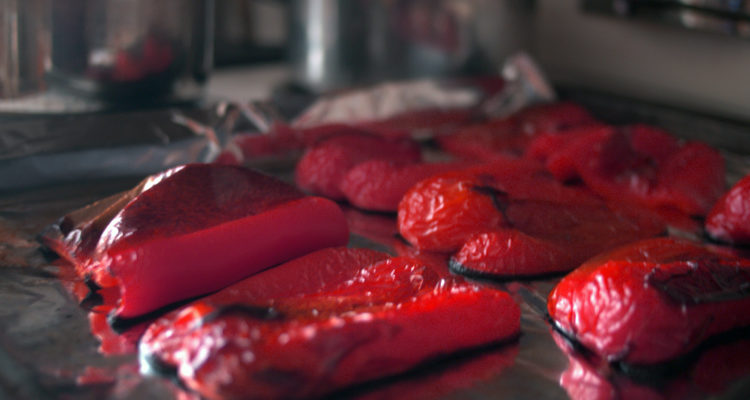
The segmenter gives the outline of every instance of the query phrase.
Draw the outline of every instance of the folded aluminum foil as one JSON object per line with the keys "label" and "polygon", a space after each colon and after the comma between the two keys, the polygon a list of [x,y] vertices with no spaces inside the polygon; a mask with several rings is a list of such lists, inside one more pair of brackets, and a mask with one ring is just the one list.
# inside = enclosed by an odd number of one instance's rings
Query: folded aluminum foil
{"label": "folded aluminum foil", "polygon": [[218,154],[220,146],[216,138],[211,135],[211,113],[204,110],[165,110],[46,117],[42,119],[24,119],[0,124],[0,181],[0,192],[87,180],[133,176],[142,176],[184,163],[211,161]]}
{"label": "folded aluminum foil", "polygon": [[234,134],[269,134],[274,125],[281,123],[298,129],[333,123],[356,123],[385,120],[406,113],[425,110],[475,110],[479,114],[494,116],[506,115],[530,104],[554,99],[554,92],[539,69],[527,55],[521,54],[510,58],[502,69],[502,77],[487,80],[457,79],[450,80],[428,79],[387,83],[323,96],[290,120],[284,118],[276,105],[268,101],[241,103],[220,103],[206,108],[172,109],[48,117],[43,119],[26,119],[0,124],[0,177],[0,192],[75,181],[145,175],[185,163],[214,161],[222,151],[237,151],[231,139]]}
{"label": "folded aluminum foil", "polygon": [[307,127],[335,123],[355,123],[388,119],[404,113],[424,110],[477,109],[477,113],[490,117],[503,117],[532,104],[555,101],[556,96],[554,90],[537,64],[528,54],[522,52],[508,57],[501,69],[497,79],[503,82],[502,88],[487,87],[477,80],[443,80],[427,79],[403,82],[390,82],[363,89],[351,90],[326,96],[319,99],[292,121],[294,127]]}

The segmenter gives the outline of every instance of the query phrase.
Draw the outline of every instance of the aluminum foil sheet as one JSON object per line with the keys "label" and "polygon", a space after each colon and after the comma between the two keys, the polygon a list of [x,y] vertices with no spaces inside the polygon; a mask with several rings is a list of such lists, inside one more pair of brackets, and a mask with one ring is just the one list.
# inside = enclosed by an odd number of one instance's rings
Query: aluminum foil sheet
{"label": "aluminum foil sheet", "polygon": [[[225,150],[232,150],[232,137],[237,134],[270,134],[275,124],[285,124],[296,129],[332,123],[357,123],[386,120],[404,113],[432,110],[462,110],[483,115],[504,115],[536,102],[554,100],[554,93],[539,69],[527,55],[521,54],[508,59],[501,76],[480,79],[420,80],[389,83],[335,93],[316,99],[303,110],[294,110],[293,115],[285,117],[281,105],[268,101],[260,101],[245,103],[222,103],[202,107],[143,110],[103,114],[78,114],[49,116],[45,118],[24,117],[0,124],[0,192],[39,187],[53,183],[147,175],[178,165],[193,162],[212,162]],[[418,132],[423,137],[430,137],[434,131]]]}
{"label": "aluminum foil sheet", "polygon": [[87,114],[64,116],[53,116],[35,119],[27,118],[3,122],[0,126],[0,182],[0,192],[26,189],[57,183],[68,183],[82,180],[142,176],[184,163],[210,161],[218,154],[220,145],[210,129],[195,129],[213,126],[213,110],[192,108],[188,109],[164,109],[103,114]]}
{"label": "aluminum foil sheet", "polygon": [[[58,277],[60,269],[35,241],[36,234],[60,215],[101,197],[125,189],[135,183],[125,180],[52,187],[0,198],[0,305],[0,399],[199,399],[195,394],[184,392],[176,382],[157,376],[142,374],[134,346],[95,335],[96,317],[77,301],[64,279]],[[700,359],[673,367],[672,378],[641,381],[631,379],[621,374],[600,375],[596,368],[568,358],[558,345],[545,313],[547,295],[560,278],[550,277],[544,279],[520,281],[481,281],[481,284],[496,286],[511,293],[522,308],[521,335],[517,339],[447,356],[404,374],[348,389],[332,396],[343,399],[386,399],[399,398],[422,399],[587,399],[600,398],[627,399],[646,394],[656,399],[745,399],[750,393],[750,358],[744,352],[739,363],[731,351],[727,361],[722,353],[709,366],[725,361],[734,367],[711,377],[724,383],[718,388],[707,386],[705,380],[694,373],[705,368]],[[396,229],[395,216],[363,212],[343,205],[352,231],[350,245],[388,251],[396,255],[398,242],[391,233]],[[728,343],[742,351],[750,348],[749,337]],[[600,397],[602,390],[612,396]]]}
{"label": "aluminum foil sheet", "polygon": [[[132,341],[126,334],[124,340],[95,334],[92,330],[103,319],[90,313],[77,299],[64,279],[59,278],[60,268],[36,241],[36,234],[59,217],[90,202],[132,187],[142,175],[151,172],[144,169],[130,174],[98,174],[85,180],[45,176],[23,190],[0,191],[0,393],[0,399],[197,399],[197,395],[183,391],[178,382],[142,373]],[[670,366],[666,378],[656,377],[658,371],[647,371],[634,378],[566,355],[564,344],[549,326],[545,310],[547,295],[559,280],[560,275],[542,279],[518,281],[480,281],[485,285],[497,286],[510,292],[522,307],[521,335],[517,339],[451,355],[424,365],[408,373],[351,388],[335,394],[333,398],[378,399],[406,398],[415,399],[618,399],[641,398],[666,399],[750,399],[750,334],[745,333],[729,343],[707,350],[684,363]],[[168,159],[176,163],[211,159],[234,132],[263,131],[277,117],[272,104],[252,105],[221,105],[197,116],[187,113],[158,112],[140,115],[140,126],[149,128],[145,133],[144,148],[154,149],[153,138],[161,137],[157,127],[168,126],[178,132],[162,145],[185,144],[190,150],[170,153],[188,158],[169,158],[164,154],[147,158],[152,161]],[[563,98],[572,98],[593,110],[604,122],[656,122],[684,137],[703,139],[722,148],[728,161],[729,184],[750,171],[747,152],[740,146],[721,146],[721,140],[711,133],[728,132],[750,139],[750,126],[573,90],[563,91]],[[32,149],[23,150],[21,138],[47,131],[61,132],[57,126],[26,122],[15,125],[3,124],[0,129],[19,134],[17,142],[0,134],[13,145],[12,157],[0,155],[0,169],[6,177],[7,162],[24,163],[36,158],[45,169],[59,152],[73,158],[82,151],[116,151],[113,137],[101,139],[83,150],[66,147],[69,142],[61,138],[35,143]],[[352,233],[350,245],[397,253],[395,215],[362,212],[344,205]],[[105,131],[118,129],[125,116],[101,115],[89,122]],[[269,172],[290,181],[293,164]],[[517,104],[503,99],[500,103]]]}

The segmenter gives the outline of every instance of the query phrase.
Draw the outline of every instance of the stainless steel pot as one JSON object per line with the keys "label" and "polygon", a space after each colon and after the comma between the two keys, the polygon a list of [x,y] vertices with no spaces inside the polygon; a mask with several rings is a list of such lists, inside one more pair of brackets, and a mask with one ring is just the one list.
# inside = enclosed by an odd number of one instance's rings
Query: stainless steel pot
{"label": "stainless steel pot", "polygon": [[293,0],[290,9],[290,54],[295,80],[315,90],[324,90],[343,87],[356,83],[367,83],[381,80],[463,73],[494,71],[504,57],[527,46],[525,34],[529,17],[530,0]]}
{"label": "stainless steel pot", "polygon": [[49,61],[49,0],[1,0],[0,5],[0,99],[15,98],[45,89],[45,71]]}

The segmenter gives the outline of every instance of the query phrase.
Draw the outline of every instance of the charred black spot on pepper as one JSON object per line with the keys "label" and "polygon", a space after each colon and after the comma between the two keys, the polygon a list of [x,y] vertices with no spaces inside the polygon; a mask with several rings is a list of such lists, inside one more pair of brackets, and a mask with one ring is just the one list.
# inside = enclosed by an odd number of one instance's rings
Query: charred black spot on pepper
{"label": "charred black spot on pepper", "polygon": [[506,192],[495,188],[490,186],[475,186],[471,189],[483,195],[491,196],[494,205],[497,210],[502,213],[505,214],[506,211],[510,202],[509,194]]}
{"label": "charred black spot on pepper", "polygon": [[231,304],[216,308],[215,310],[206,315],[201,319],[201,323],[204,324],[209,323],[223,316],[232,315],[240,315],[261,320],[279,320],[284,318],[284,315],[272,307],[237,304]]}
{"label": "charred black spot on pepper", "polygon": [[691,305],[738,300],[750,296],[750,272],[734,264],[725,262],[716,258],[705,257],[688,262],[684,261],[682,270],[678,273],[673,270],[669,273],[657,267],[644,277],[647,284],[657,289],[670,300],[680,305]]}

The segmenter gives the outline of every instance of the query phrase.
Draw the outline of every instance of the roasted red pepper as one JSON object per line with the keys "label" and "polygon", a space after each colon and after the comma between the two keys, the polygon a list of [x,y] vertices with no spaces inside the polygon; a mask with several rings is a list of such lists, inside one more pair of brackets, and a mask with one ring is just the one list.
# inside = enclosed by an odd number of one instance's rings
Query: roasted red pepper
{"label": "roasted red pepper", "polygon": [[436,176],[420,182],[407,193],[399,206],[398,222],[401,235],[419,249],[454,253],[451,268],[462,273],[504,276],[532,275],[570,270],[597,253],[618,245],[661,234],[666,228],[653,214],[637,208],[608,204],[583,191],[563,186],[541,170],[538,165],[517,160],[499,160],[490,165]]}
{"label": "roasted red pepper", "polygon": [[457,157],[464,159],[489,161],[499,156],[520,155],[531,140],[531,136],[522,132],[516,119],[511,118],[497,119],[464,127],[451,134],[437,137],[436,140],[441,149]]}
{"label": "roasted red pepper", "polygon": [[637,400],[648,399],[661,400],[695,398],[709,398],[716,395],[729,395],[732,384],[750,372],[750,360],[747,356],[750,352],[750,341],[746,338],[726,338],[701,348],[695,356],[669,365],[649,366],[634,369],[602,362],[594,356],[580,351],[570,341],[553,331],[554,340],[567,356],[569,361],[568,366],[560,377],[560,384],[567,392],[571,399],[622,400]]}
{"label": "roasted red pepper", "polygon": [[557,327],[567,335],[606,360],[634,364],[653,364],[673,359],[689,352],[702,342],[713,335],[750,324],[750,261],[717,251],[713,251],[691,242],[668,238],[660,238],[639,242],[596,257],[572,272],[561,281],[549,296],[548,310]]}
{"label": "roasted red pepper", "polygon": [[489,161],[501,156],[519,156],[523,154],[533,138],[539,134],[562,131],[581,126],[587,126],[597,124],[591,115],[582,107],[573,103],[559,103],[530,107],[510,117],[492,120],[464,127],[451,134],[437,137],[437,141],[441,148],[449,153],[465,159]]}
{"label": "roasted red pepper", "polygon": [[602,126],[575,130],[567,133],[542,135],[529,145],[528,156],[544,161],[549,171],[562,180],[580,179],[586,186],[601,196],[618,201],[629,201],[655,208],[664,207],[673,208],[690,215],[705,215],[724,190],[724,161],[719,152],[704,144],[696,142],[682,143],[664,131],[647,125],[635,125],[619,128]]}
{"label": "roasted red pepper", "polygon": [[[109,207],[94,206],[67,219],[46,234],[46,241],[52,248],[75,263],[79,275],[89,277],[101,287],[119,287],[120,302],[116,312],[118,317],[127,318],[138,316],[177,301],[214,291],[273,265],[323,247],[345,244],[349,239],[344,215],[336,204],[327,199],[305,196],[295,188],[274,178],[239,167],[203,164],[193,164],[175,168],[150,177],[123,201],[115,199]],[[88,219],[82,217],[93,210]]]}
{"label": "roasted red pepper", "polygon": [[435,109],[426,109],[424,110],[416,110],[398,114],[382,120],[368,121],[359,122],[355,126],[360,126],[386,137],[423,137],[436,136],[454,129],[470,122],[474,116],[476,110],[470,109],[449,109],[445,110]]}
{"label": "roasted red pepper", "polygon": [[372,134],[373,132],[345,124],[328,124],[305,128],[297,128],[281,123],[276,123],[266,132],[240,133],[233,135],[231,140],[216,161],[220,163],[241,164],[253,164],[257,162],[277,162],[299,157],[304,149],[333,136],[349,134]]}
{"label": "roasted red pepper", "polygon": [[407,191],[418,182],[424,179],[437,174],[461,169],[466,167],[468,163],[411,163],[407,164],[386,160],[379,159],[364,162],[350,169],[342,181],[340,187],[349,203],[359,208],[367,210],[393,212],[397,211],[399,202]]}
{"label": "roasted red pepper", "polygon": [[318,397],[350,385],[402,372],[436,356],[509,338],[517,334],[520,326],[520,310],[507,293],[462,282],[454,278],[442,279],[428,267],[411,258],[389,258],[373,263],[372,259],[387,256],[368,250],[327,249],[311,254],[257,275],[157,320],[145,334],[140,347],[141,355],[159,365],[175,369],[180,379],[190,388],[209,398],[301,398]]}
{"label": "roasted red pepper", "polygon": [[307,149],[295,170],[295,180],[298,186],[304,190],[334,199],[343,199],[344,195],[340,187],[341,183],[349,170],[358,164],[371,159],[379,159],[390,160],[403,163],[417,162],[421,160],[421,150],[417,142],[406,139],[390,139],[371,134],[357,133],[351,133],[330,137]]}
{"label": "roasted red pepper", "polygon": [[750,174],[735,184],[714,206],[707,217],[705,225],[707,233],[716,240],[736,244],[750,244]]}

